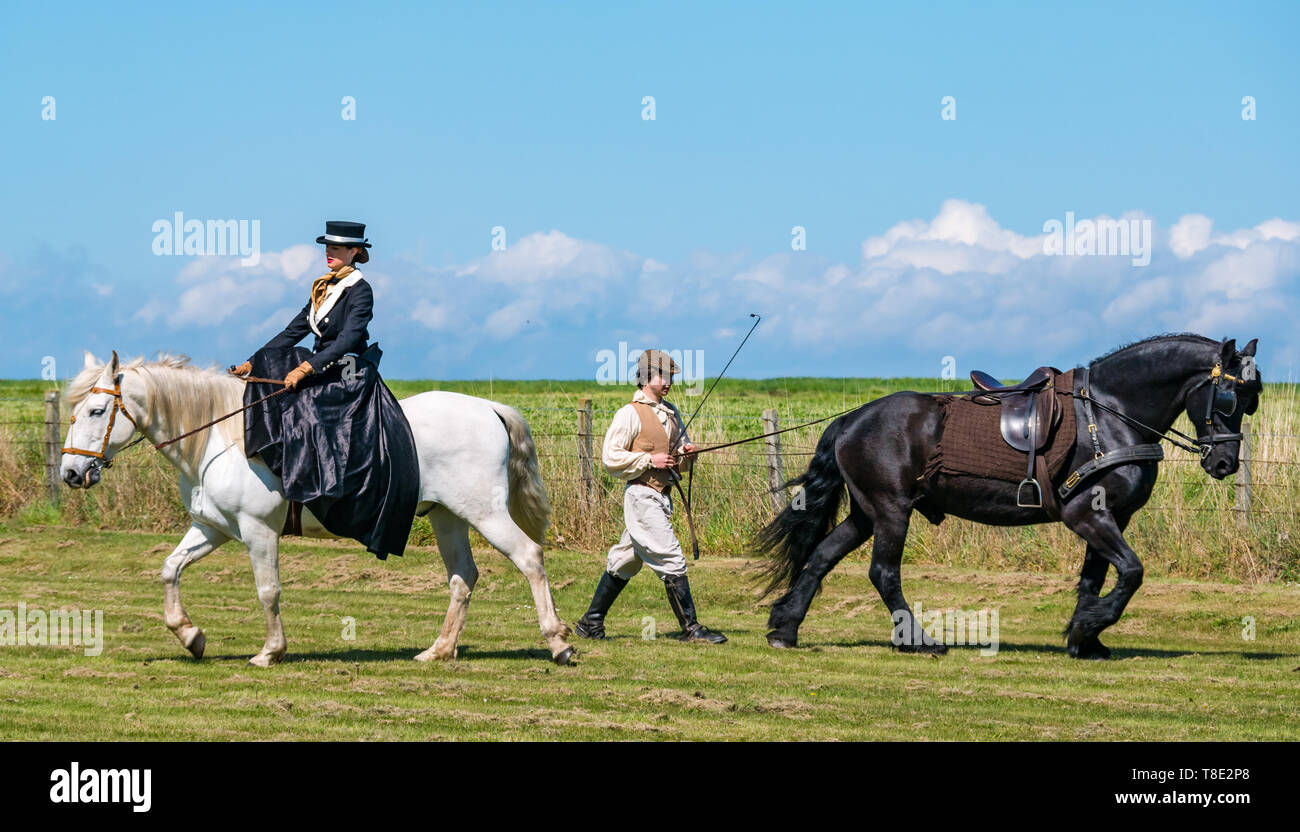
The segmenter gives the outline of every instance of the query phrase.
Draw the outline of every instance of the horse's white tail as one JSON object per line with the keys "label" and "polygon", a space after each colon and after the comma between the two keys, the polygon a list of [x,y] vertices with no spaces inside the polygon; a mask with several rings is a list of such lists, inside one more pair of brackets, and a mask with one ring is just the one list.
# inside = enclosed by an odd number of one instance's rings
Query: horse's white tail
{"label": "horse's white tail", "polygon": [[529,537],[540,545],[544,544],[544,535],[549,522],[551,507],[539,468],[536,448],[527,423],[518,411],[511,407],[495,402],[489,402],[506,427],[510,442],[509,477],[509,496],[508,509],[513,520]]}

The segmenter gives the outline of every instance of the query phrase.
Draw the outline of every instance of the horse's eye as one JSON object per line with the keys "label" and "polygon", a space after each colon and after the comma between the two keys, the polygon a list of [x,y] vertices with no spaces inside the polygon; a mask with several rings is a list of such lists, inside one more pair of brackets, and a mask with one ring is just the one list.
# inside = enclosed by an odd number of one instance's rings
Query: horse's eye
{"label": "horse's eye", "polygon": [[94,417],[101,416],[105,412],[105,408],[97,408],[93,410],[88,414]]}

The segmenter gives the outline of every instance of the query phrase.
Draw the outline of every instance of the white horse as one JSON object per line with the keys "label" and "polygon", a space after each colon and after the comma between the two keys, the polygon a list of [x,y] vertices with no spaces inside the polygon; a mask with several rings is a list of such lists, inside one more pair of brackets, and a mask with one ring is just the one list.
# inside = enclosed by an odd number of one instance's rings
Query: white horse
{"label": "white horse", "polygon": [[[425,392],[400,401],[414,435],[421,486],[416,514],[429,516],[448,575],[451,602],[438,639],[415,659],[454,659],[477,574],[468,534],[470,524],[515,564],[530,584],[543,635],[556,663],[568,664],[575,655],[566,625],[557,616],[544,565],[542,543],[550,509],[529,428],[515,408],[451,392]],[[289,507],[280,480],[259,457],[245,458],[242,413],[160,450],[179,471],[180,495],[193,524],[161,567],[166,624],[195,658],[202,658],[206,636],[188,617],[179,597],[182,571],[232,538],[247,547],[267,624],[266,642],[250,664],[267,667],[282,661],[287,649],[280,614],[279,541]],[[68,384],[67,398],[74,412],[61,462],[61,477],[68,486],[89,488],[99,481],[101,472],[138,431],[156,445],[242,407],[244,381],[219,370],[193,367],[185,357],[163,356],[153,363],[138,359],[120,365],[116,351],[107,365],[86,352],[84,369]],[[305,536],[332,537],[304,507],[302,517]]]}

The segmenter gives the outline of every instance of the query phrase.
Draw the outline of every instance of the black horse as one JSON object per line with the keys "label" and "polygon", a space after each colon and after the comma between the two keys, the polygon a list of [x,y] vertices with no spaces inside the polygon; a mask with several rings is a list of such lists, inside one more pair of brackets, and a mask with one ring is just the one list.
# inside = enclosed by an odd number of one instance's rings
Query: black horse
{"label": "black horse", "polygon": [[[755,546],[770,558],[768,591],[785,590],[770,612],[768,641],[773,648],[795,647],[798,630],[824,577],[843,557],[874,535],[869,575],[896,622],[908,628],[899,649],[911,652],[947,652],[917,625],[901,589],[900,563],[913,509],[937,524],[948,514],[991,525],[1018,526],[1052,521],[1045,509],[1019,507],[1015,482],[942,474],[924,478],[925,465],[942,433],[941,403],[934,394],[899,392],[872,402],[832,422],[821,437],[808,471],[784,485],[801,487],[803,493],[760,532]],[[1100,442],[1107,451],[1158,441],[1184,410],[1196,428],[1202,468],[1219,480],[1237,471],[1242,415],[1255,412],[1262,386],[1254,366],[1256,339],[1238,352],[1234,339],[1220,343],[1194,334],[1158,336],[1116,350],[1094,361],[1087,370]],[[1147,502],[1157,478],[1158,461],[1146,458],[1095,472],[1060,504],[1060,520],[1086,542],[1076,609],[1065,633],[1071,657],[1106,658],[1110,653],[1097,636],[1117,621],[1143,579],[1143,566],[1122,535],[1133,514]],[[1053,486],[1095,457],[1086,418],[1078,418],[1074,454]],[[1117,583],[1104,597],[1099,595],[1109,565],[1116,567]],[[846,486],[851,500],[847,519],[835,524]],[[1075,401],[1080,388],[1076,372]]]}

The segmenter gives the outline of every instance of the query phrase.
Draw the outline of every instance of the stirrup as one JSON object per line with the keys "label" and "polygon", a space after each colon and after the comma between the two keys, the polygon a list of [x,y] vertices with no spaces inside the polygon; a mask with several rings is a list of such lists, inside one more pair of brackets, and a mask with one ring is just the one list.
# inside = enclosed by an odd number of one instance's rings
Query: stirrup
{"label": "stirrup", "polygon": [[[1017,491],[1017,506],[1024,508],[1043,508],[1041,487],[1035,479],[1025,478],[1019,483]],[[1022,496],[1025,492],[1025,488],[1026,484],[1031,485],[1037,496],[1037,503],[1031,503],[1022,500]]]}

